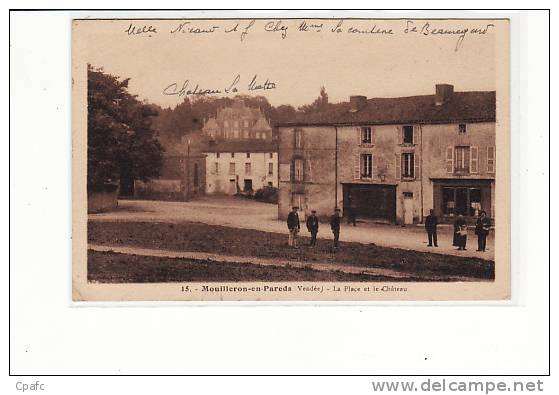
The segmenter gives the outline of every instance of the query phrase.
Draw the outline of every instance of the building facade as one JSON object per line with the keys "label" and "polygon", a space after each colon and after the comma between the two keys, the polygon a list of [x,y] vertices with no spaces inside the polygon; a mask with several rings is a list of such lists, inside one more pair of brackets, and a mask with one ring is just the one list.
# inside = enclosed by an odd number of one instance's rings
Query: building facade
{"label": "building facade", "polygon": [[204,154],[191,149],[189,140],[186,138],[178,144],[169,149],[164,156],[160,176],[147,182],[136,180],[134,182],[134,197],[145,199],[163,200],[184,201],[205,195],[206,158]]}
{"label": "building facade", "polygon": [[233,195],[241,193],[250,194],[266,186],[278,188],[278,158],[277,147],[275,143],[258,140],[248,142],[244,141],[233,141],[211,142],[205,153],[206,157],[206,194],[222,194]]}
{"label": "building facade", "polygon": [[242,99],[234,99],[233,104],[229,107],[222,108],[218,110],[216,116],[208,119],[205,123],[203,128],[203,132],[209,139],[216,140],[258,139],[272,141],[272,129],[268,121],[260,109],[256,108],[247,107],[244,103]]}
{"label": "building facade", "polygon": [[442,221],[452,221],[459,213],[472,220],[482,209],[494,218],[495,204],[495,92],[454,92],[452,85],[442,84],[436,86],[436,95],[378,99],[368,99],[362,96],[352,96],[349,103],[339,103],[327,114],[317,114],[278,125],[279,141],[279,217],[285,219],[292,206],[300,206],[303,216],[313,208],[322,217],[328,216],[337,206],[345,216],[351,209],[358,218],[401,224],[420,223],[432,208]]}

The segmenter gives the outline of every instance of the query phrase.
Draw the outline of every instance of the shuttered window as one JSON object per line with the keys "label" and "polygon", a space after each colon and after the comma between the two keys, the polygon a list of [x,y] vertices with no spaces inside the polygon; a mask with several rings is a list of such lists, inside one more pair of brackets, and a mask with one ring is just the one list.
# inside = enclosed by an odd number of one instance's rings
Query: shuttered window
{"label": "shuttered window", "polygon": [[447,147],[446,152],[446,172],[449,173],[453,173],[454,171],[454,147]]}
{"label": "shuttered window", "polygon": [[419,125],[414,125],[413,128],[413,144],[415,145],[419,144],[419,137],[420,129]]}
{"label": "shuttered window", "polygon": [[402,179],[401,178],[401,156],[397,154],[395,154],[395,178],[398,180]]}
{"label": "shuttered window", "polygon": [[353,167],[355,168],[353,169],[354,179],[357,180],[361,179],[361,161],[359,153],[354,156]]}
{"label": "shuttered window", "polygon": [[470,169],[470,146],[456,146],[455,149],[454,160],[455,158],[455,164],[454,171],[460,173],[469,173]]}
{"label": "shuttered window", "polygon": [[371,179],[373,176],[373,158],[372,154],[361,154],[361,178],[364,179]]}
{"label": "shuttered window", "polygon": [[478,147],[476,146],[471,146],[470,149],[470,173],[478,173],[478,162],[479,164],[478,155]]}
{"label": "shuttered window", "polygon": [[413,153],[403,153],[402,156],[402,168],[401,166],[402,173],[402,177],[405,178],[414,178],[415,176],[415,158]]}
{"label": "shuttered window", "polygon": [[296,159],[294,162],[294,180],[297,182],[302,182],[304,178],[303,169],[303,161],[300,159]]}
{"label": "shuttered window", "polygon": [[294,132],[295,144],[295,148],[299,149],[302,148],[302,130],[300,129],[295,129]]}
{"label": "shuttered window", "polygon": [[490,173],[494,173],[495,171],[495,147],[490,146],[492,147],[487,147],[487,172]]}

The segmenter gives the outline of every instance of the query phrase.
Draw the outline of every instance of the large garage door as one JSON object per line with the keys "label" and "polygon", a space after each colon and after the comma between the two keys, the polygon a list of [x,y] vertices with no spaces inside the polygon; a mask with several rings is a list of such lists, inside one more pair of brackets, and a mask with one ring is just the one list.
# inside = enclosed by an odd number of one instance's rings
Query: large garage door
{"label": "large garage door", "polygon": [[344,211],[346,214],[352,209],[357,217],[386,221],[394,224],[396,216],[396,187],[389,185],[373,185],[351,184],[344,184]]}

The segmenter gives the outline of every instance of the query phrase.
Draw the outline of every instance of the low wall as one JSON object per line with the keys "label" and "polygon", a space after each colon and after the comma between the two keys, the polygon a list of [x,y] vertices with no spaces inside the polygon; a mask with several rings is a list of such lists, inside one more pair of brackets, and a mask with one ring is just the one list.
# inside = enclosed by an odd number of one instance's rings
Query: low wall
{"label": "low wall", "polygon": [[140,198],[160,200],[184,200],[184,194],[182,190],[181,180],[163,179],[158,179],[145,182],[139,181],[135,181],[135,184],[134,188],[136,197]]}
{"label": "low wall", "polygon": [[96,213],[113,210],[118,207],[118,187],[112,186],[108,187],[104,190],[88,191],[88,213]]}

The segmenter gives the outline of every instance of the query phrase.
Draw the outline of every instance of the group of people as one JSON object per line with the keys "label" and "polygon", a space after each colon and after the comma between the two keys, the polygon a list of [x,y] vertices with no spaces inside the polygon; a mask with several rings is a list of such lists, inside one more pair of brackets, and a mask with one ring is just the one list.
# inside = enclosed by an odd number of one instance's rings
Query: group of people
{"label": "group of people", "polygon": [[[298,207],[292,207],[292,211],[288,214],[287,223],[289,234],[288,245],[298,249],[297,237],[300,231],[300,223],[298,213]],[[316,210],[312,210],[306,221],[306,227],[311,236],[309,246],[313,247],[316,246],[318,230],[319,230],[319,221],[316,215]],[[333,213],[330,217],[330,227],[333,234],[333,246],[335,250],[339,247],[339,240],[341,217],[339,208],[335,208]]]}
{"label": "group of people", "polygon": [[[491,221],[487,216],[486,211],[480,211],[475,228],[475,233],[478,238],[478,247],[477,251],[485,253],[487,237],[490,231],[491,225]],[[453,246],[458,247],[457,250],[466,250],[467,238],[467,226],[464,217],[460,214],[454,222]],[[429,215],[425,218],[425,227],[428,237],[428,247],[438,247],[437,240],[437,232],[438,218],[434,215],[434,211],[432,208]]]}
{"label": "group of people", "polygon": [[[477,251],[485,252],[487,237],[490,231],[491,225],[491,221],[487,216],[486,211],[481,211],[476,223],[475,232],[478,238],[478,247]],[[288,245],[298,249],[298,235],[300,232],[300,223],[298,213],[298,207],[293,206],[287,218],[287,224],[289,232]],[[459,250],[466,250],[467,238],[467,226],[463,215],[459,215],[454,223],[453,244]],[[438,247],[437,233],[438,219],[434,214],[434,210],[432,208],[429,215],[425,218],[425,227],[428,237],[428,247]],[[311,236],[309,246],[313,247],[316,246],[318,230],[319,230],[319,221],[316,215],[316,210],[312,210],[306,221],[306,227]],[[335,250],[339,247],[339,241],[341,217],[339,208],[335,208],[333,213],[330,217],[330,227],[333,234],[333,246]]]}

